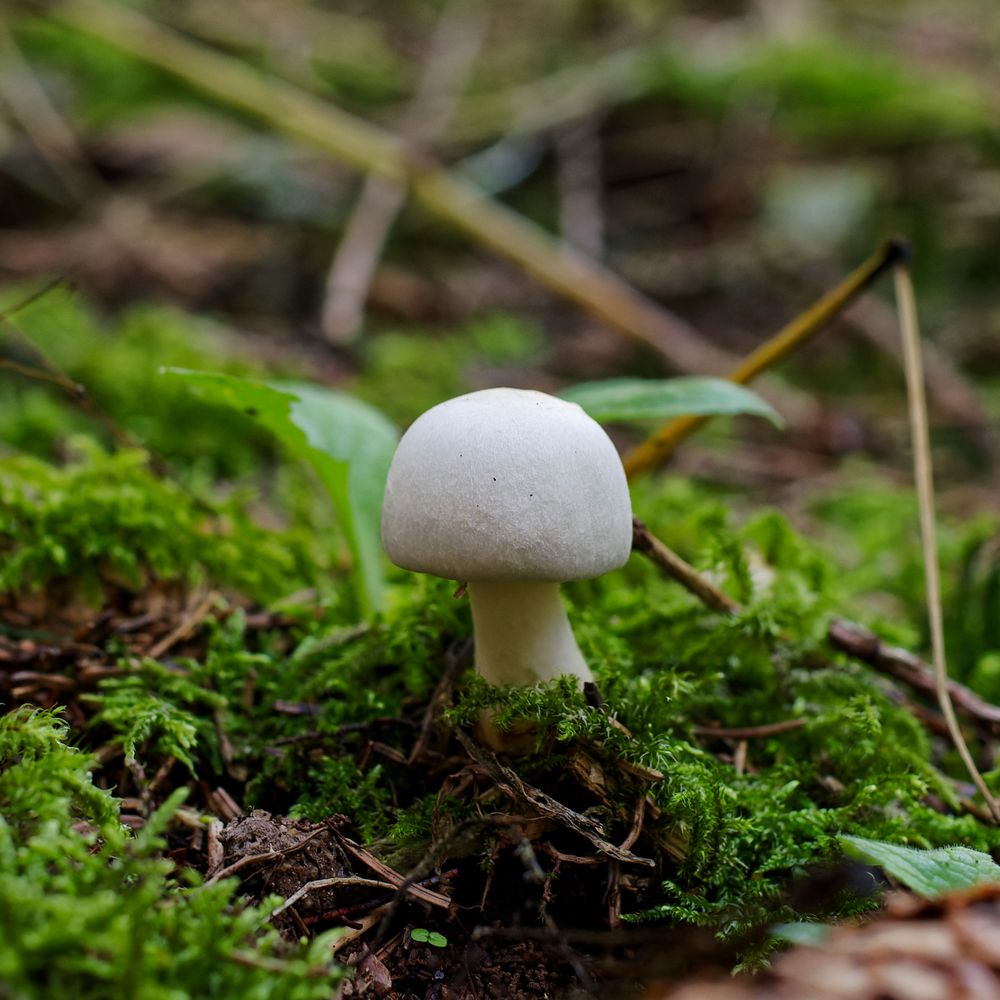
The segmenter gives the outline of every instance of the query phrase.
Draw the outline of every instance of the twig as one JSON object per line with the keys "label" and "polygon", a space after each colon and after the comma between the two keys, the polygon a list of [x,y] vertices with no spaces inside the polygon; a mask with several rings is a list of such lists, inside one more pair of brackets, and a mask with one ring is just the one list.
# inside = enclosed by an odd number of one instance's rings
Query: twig
{"label": "twig", "polygon": [[80,203],[87,203],[100,177],[87,160],[75,135],[55,107],[35,75],[8,27],[0,19],[0,55],[7,71],[0,74],[0,95],[21,127],[40,153],[73,201]]}
{"label": "twig", "polygon": [[741,610],[739,604],[719,589],[654,535],[642,521],[633,517],[633,548],[647,556],[671,577],[684,586],[710,608],[725,613],[737,613]]}
{"label": "twig", "polygon": [[577,250],[596,261],[603,256],[604,236],[601,172],[601,152],[598,136],[598,122],[595,115],[586,115],[558,127],[553,135],[557,172],[557,188],[559,199],[559,227],[564,240]]}
{"label": "twig", "polygon": [[60,276],[49,281],[30,293],[10,307],[0,312],[0,323],[8,322],[17,314],[43,298],[56,288],[65,283],[65,278]]}
{"label": "twig", "polygon": [[224,849],[221,843],[220,834],[223,828],[223,824],[218,818],[214,818],[209,821],[208,825],[206,855],[206,869],[209,874],[221,868],[224,862]]}
{"label": "twig", "polygon": [[321,827],[308,834],[292,845],[278,850],[273,850],[252,855],[246,855],[230,865],[220,870],[208,877],[205,884],[209,885],[236,874],[247,868],[252,868],[271,861],[279,861],[298,851],[322,833],[327,832],[327,827]]}
{"label": "twig", "polygon": [[392,883],[355,876],[340,876],[310,881],[297,890],[290,896],[276,909],[270,915],[271,920],[289,908],[311,891],[338,886],[357,886],[384,889],[392,891],[397,888]]}
{"label": "twig", "polygon": [[[833,646],[922,692],[934,695],[938,694],[938,681],[934,669],[912,653],[886,644],[872,631],[857,623],[838,618],[829,625],[828,638]],[[741,607],[651,533],[646,526],[636,519],[634,539],[642,538],[642,544],[634,540],[634,548],[646,555],[669,575],[713,610],[734,614],[741,612]],[[976,722],[992,735],[1000,736],[1000,707],[987,703],[968,688],[953,680],[947,680],[947,689],[951,703],[960,712]],[[742,727],[728,730],[709,727],[694,727],[698,735],[712,735],[741,739],[774,734],[804,724],[802,720],[787,720],[759,727]],[[921,706],[913,706],[918,715]]]}
{"label": "twig", "polygon": [[1000,806],[994,798],[975,764],[957,720],[949,691],[941,601],[941,590],[936,533],[933,476],[920,340],[914,291],[905,259],[896,260],[894,271],[895,287],[903,346],[916,484],[920,518],[921,543],[923,552],[936,696],[953,742],[970,776],[986,802],[995,821],[1000,824]]}
{"label": "twig", "polygon": [[[860,624],[844,620],[835,620],[829,625],[828,638],[833,646],[891,676],[918,691],[933,695],[937,693],[937,682],[933,667],[914,654],[904,649],[888,645],[877,635]],[[1000,736],[1000,707],[985,701],[970,689],[956,681],[948,680],[948,690],[951,702],[957,711],[975,722],[990,735]]]}
{"label": "twig", "polygon": [[724,739],[746,740],[756,738],[763,738],[803,728],[806,724],[806,719],[794,718],[772,723],[741,727],[716,727],[695,725],[692,730],[698,735],[707,736],[714,736]]}
{"label": "twig", "polygon": [[[368,174],[328,272],[321,322],[322,332],[328,342],[340,345],[354,341],[362,324],[366,299],[388,234],[407,197],[406,187],[384,177]],[[420,139],[421,148],[427,149],[444,131],[454,109],[457,96],[479,51],[484,37],[487,20],[480,8],[460,3],[447,8],[442,15],[430,41],[422,75],[410,104],[399,125],[399,134],[409,143]]]}
{"label": "twig", "polygon": [[[775,365],[823,329],[858,295],[889,266],[907,252],[905,244],[897,240],[890,240],[835,287],[750,354],[735,368],[726,375],[727,379],[738,384],[746,384]],[[670,458],[681,442],[711,418],[707,416],[688,416],[672,420],[657,430],[645,441],[625,454],[623,461],[628,477],[633,478]]]}
{"label": "twig", "polygon": [[428,904],[446,909],[450,908],[451,902],[448,897],[415,883],[411,883],[364,848],[335,830],[338,840],[345,850],[383,878],[397,891],[403,891]]}
{"label": "twig", "polygon": [[665,48],[655,44],[619,49],[586,62],[561,68],[548,75],[505,90],[485,92],[467,97],[456,115],[450,136],[464,143],[490,141],[503,137],[520,137],[550,130],[566,122],[612,107],[642,94],[650,86],[649,66]]}
{"label": "twig", "polygon": [[220,599],[220,594],[216,591],[212,590],[204,596],[176,627],[152,646],[145,654],[150,659],[158,659],[178,642],[190,635],[202,622],[215,603]]}
{"label": "twig", "polygon": [[646,809],[646,795],[641,795],[638,800],[634,812],[632,825],[628,834],[625,839],[619,846],[622,850],[630,850],[636,842],[642,830]]}
{"label": "twig", "polygon": [[734,363],[730,354],[706,342],[689,324],[653,302],[618,276],[557,241],[521,215],[488,198],[479,188],[411,149],[403,140],[285,82],[267,78],[236,60],[189,41],[134,10],[102,0],[64,0],[48,9],[47,15],[175,75],[205,93],[252,114],[284,132],[324,150],[357,169],[408,185],[416,201],[478,242],[519,265],[545,286],[593,313],[621,333],[657,349],[668,362],[680,371],[716,373],[725,371]]}
{"label": "twig", "polygon": [[412,764],[421,757],[428,747],[434,727],[444,710],[452,703],[452,690],[461,672],[468,667],[473,649],[472,638],[466,640],[456,647],[452,647],[445,655],[445,668],[429,701],[422,720],[419,734],[407,758],[407,763]]}
{"label": "twig", "polygon": [[514,771],[500,763],[495,754],[477,745],[469,736],[459,729],[456,733],[457,738],[472,760],[483,769],[500,789],[517,800],[535,808],[543,815],[555,820],[586,839],[600,851],[610,858],[635,864],[653,866],[654,862],[650,859],[638,856],[609,842],[603,835],[603,830],[595,820],[574,811],[540,790],[524,782]]}

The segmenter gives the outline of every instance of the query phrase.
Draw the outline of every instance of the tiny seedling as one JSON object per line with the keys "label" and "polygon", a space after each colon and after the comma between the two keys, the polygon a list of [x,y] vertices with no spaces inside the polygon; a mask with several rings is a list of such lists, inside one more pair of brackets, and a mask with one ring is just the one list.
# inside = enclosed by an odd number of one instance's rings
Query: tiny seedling
{"label": "tiny seedling", "polygon": [[441,933],[423,928],[413,928],[410,933],[411,940],[418,943],[427,944],[439,948],[443,948],[447,946],[448,942],[447,938]]}

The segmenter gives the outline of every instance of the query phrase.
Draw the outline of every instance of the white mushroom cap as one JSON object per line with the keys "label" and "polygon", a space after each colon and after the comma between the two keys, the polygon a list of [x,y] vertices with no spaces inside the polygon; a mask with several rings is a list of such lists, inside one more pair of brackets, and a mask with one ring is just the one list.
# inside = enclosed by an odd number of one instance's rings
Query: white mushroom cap
{"label": "white mushroom cap", "polygon": [[536,391],[496,388],[467,394],[437,405],[418,418],[402,437],[389,471],[382,518],[382,540],[391,561],[402,567],[456,580],[477,581],[531,580],[557,582],[594,577],[623,565],[631,550],[632,530],[630,496],[620,457],[604,430],[577,405]]}

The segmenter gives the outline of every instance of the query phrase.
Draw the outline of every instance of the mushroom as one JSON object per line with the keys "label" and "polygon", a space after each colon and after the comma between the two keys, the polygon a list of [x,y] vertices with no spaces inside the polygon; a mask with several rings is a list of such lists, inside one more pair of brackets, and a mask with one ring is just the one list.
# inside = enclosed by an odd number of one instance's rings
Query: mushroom
{"label": "mushroom", "polygon": [[[620,457],[607,435],[579,406],[537,391],[497,388],[470,393],[441,403],[420,416],[403,435],[389,470],[382,516],[382,542],[392,562],[404,568],[468,583],[475,636],[476,672],[491,684],[531,685],[565,675],[575,676],[581,686],[593,677],[572,633],[559,592],[560,582],[596,577],[626,563],[632,544],[631,501]],[[494,749],[521,749],[525,732],[504,735],[485,719],[480,733]]]}

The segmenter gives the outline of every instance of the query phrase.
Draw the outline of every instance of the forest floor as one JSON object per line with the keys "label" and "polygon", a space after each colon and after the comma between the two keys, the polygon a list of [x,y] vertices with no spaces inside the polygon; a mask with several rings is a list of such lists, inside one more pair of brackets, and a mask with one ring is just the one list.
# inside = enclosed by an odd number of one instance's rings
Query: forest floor
{"label": "forest floor", "polygon": [[[190,50],[158,43],[136,55],[134,29],[100,34],[112,1],[64,2],[0,26],[0,424],[0,994],[5,996],[298,998],[793,997],[821,982],[857,998],[997,989],[997,828],[955,750],[935,695],[895,314],[883,279],[758,384],[784,426],[744,416],[714,420],[632,483],[635,549],[624,569],[562,588],[575,633],[597,683],[493,690],[475,677],[468,600],[455,583],[404,572],[362,552],[379,500],[350,493],[343,453],[278,413],[283,393],[323,387],[313,403],[366,423],[360,442],[389,441],[434,403],[498,384],[554,391],[593,380],[726,372],[898,231],[908,236],[925,330],[952,701],[987,787],[1000,791],[1000,522],[996,516],[1000,355],[995,296],[995,72],[991,37],[914,0],[903,17],[853,8],[810,22],[782,5],[678,5],[666,26],[639,3],[536,11],[538,46],[524,46],[517,13],[495,12],[488,25],[415,2],[398,18],[376,3],[343,10],[239,1],[241,16],[221,23],[210,4],[147,6],[168,31],[224,60],[199,83]],[[291,139],[266,87],[255,108],[212,85],[254,68],[314,96],[415,143],[464,178],[516,213],[511,224],[438,204],[417,160],[397,219],[384,190],[356,209],[365,140],[336,157],[330,122]],[[530,754],[497,756],[476,737],[484,709],[501,723],[528,719],[537,740]],[[626,456],[655,426],[634,419],[610,421],[609,435]],[[591,263],[567,282],[551,229]],[[336,284],[370,269],[359,300]],[[441,99],[456,103],[431,138]]]}

